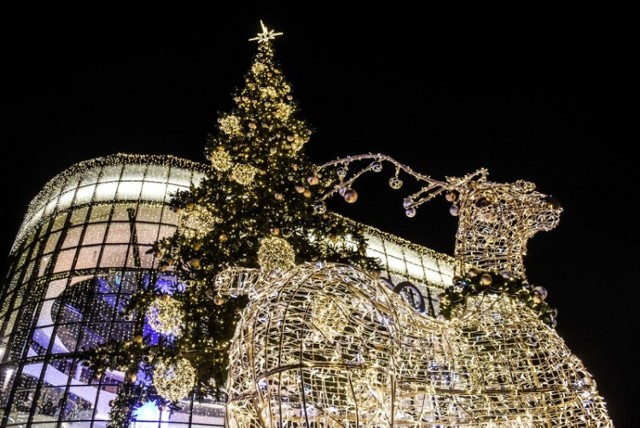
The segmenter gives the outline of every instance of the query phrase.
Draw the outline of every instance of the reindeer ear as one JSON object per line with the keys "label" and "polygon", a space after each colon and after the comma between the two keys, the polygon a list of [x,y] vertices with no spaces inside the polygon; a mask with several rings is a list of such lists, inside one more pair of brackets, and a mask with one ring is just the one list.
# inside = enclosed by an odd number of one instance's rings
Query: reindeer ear
{"label": "reindeer ear", "polygon": [[550,208],[554,210],[558,210],[562,209],[562,207],[558,199],[551,195],[547,195],[544,199],[547,204]]}

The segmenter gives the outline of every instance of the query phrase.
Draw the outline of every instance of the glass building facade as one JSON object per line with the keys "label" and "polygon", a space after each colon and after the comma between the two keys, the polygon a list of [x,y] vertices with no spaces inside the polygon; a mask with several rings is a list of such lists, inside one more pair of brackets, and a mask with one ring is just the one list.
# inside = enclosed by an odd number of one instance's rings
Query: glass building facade
{"label": "glass building facade", "polygon": [[[118,154],[76,164],[49,181],[30,204],[9,256],[9,268],[0,293],[0,402],[3,407],[1,426],[70,427],[107,427],[110,405],[125,374],[118,371],[109,371],[98,379],[92,377],[82,362],[83,351],[111,339],[122,339],[133,336],[133,324],[118,313],[130,295],[144,282],[170,280],[159,275],[154,254],[147,252],[156,240],[173,234],[178,224],[177,215],[168,204],[175,191],[197,184],[209,168],[204,165],[171,156],[149,156]],[[435,302],[431,297],[451,281],[453,263],[450,258],[368,227],[369,254],[381,258],[387,269],[385,279],[390,287],[398,288],[419,310],[434,313]],[[182,409],[170,415],[152,406],[143,406],[137,413],[133,426],[220,427],[224,425],[224,408],[222,403],[193,401],[186,397],[180,404]]]}

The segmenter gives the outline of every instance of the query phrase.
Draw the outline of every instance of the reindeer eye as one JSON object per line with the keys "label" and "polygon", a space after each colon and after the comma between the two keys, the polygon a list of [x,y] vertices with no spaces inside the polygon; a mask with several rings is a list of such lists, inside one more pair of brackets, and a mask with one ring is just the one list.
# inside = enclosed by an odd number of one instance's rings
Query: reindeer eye
{"label": "reindeer eye", "polygon": [[545,201],[549,207],[555,210],[558,210],[562,208],[560,202],[553,196],[550,195],[545,197]]}
{"label": "reindeer eye", "polygon": [[481,208],[491,205],[491,200],[485,197],[481,197],[476,201],[476,205]]}

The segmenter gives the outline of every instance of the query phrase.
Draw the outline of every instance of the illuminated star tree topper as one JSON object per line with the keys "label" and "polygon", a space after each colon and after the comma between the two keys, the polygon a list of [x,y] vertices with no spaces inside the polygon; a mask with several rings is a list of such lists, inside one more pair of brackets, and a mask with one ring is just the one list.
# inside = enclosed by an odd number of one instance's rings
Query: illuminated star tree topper
{"label": "illuminated star tree topper", "polygon": [[260,24],[263,32],[257,34],[256,37],[249,39],[249,41],[256,41],[260,44],[263,43],[267,43],[271,40],[273,40],[278,36],[283,35],[283,32],[275,32],[275,30],[269,30],[267,26],[260,19]]}

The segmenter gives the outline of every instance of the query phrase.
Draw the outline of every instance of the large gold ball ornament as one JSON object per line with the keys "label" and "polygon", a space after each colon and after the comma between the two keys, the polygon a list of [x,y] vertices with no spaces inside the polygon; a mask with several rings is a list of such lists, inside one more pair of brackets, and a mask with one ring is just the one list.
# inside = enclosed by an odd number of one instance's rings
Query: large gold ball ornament
{"label": "large gold ball ornament", "polygon": [[303,193],[303,194],[306,198],[310,198],[312,194],[310,190],[309,189],[305,189]]}
{"label": "large gold ball ornament", "polygon": [[225,234],[221,234],[218,239],[219,239],[220,242],[226,242],[228,240],[228,236]]}
{"label": "large gold ball ornament", "polygon": [[358,200],[358,196],[357,192],[353,189],[347,189],[344,193],[343,197],[346,202],[349,203],[354,203]]}
{"label": "large gold ball ornament", "polygon": [[229,170],[233,166],[233,162],[229,153],[223,150],[219,150],[215,151],[210,154],[209,159],[213,168],[219,171],[223,172]]}
{"label": "large gold ball ornament", "polygon": [[284,196],[282,195],[284,194],[278,193],[274,193],[274,198],[277,200],[282,200]]}
{"label": "large gold ball ornament", "polygon": [[145,314],[149,325],[153,330],[164,335],[168,335],[179,336],[182,332],[182,324],[184,316],[183,306],[181,302],[166,294],[155,298],[152,301]]}
{"label": "large gold ball ornament", "polygon": [[174,362],[170,360],[161,359],[156,364],[153,376],[153,383],[159,395],[170,401],[175,402],[187,396],[194,386],[195,380],[195,370],[189,361],[183,358],[179,358]]}
{"label": "large gold ball ornament", "polygon": [[218,306],[219,306],[223,305],[226,301],[226,299],[221,296],[217,295],[216,295],[213,300],[214,304]]}
{"label": "large gold ball ornament", "polygon": [[254,180],[255,175],[258,170],[252,166],[247,164],[238,164],[233,167],[231,174],[231,178],[238,183],[245,186],[252,184]]}
{"label": "large gold ball ornament", "polygon": [[485,273],[481,275],[480,280],[480,285],[487,287],[491,285],[493,281],[493,279],[491,275],[487,273]]}
{"label": "large gold ball ornament", "polygon": [[273,236],[262,239],[257,255],[260,267],[266,271],[271,271],[275,269],[285,270],[295,266],[295,252],[289,243],[283,238]]}
{"label": "large gold ball ornament", "polygon": [[201,264],[200,259],[198,258],[192,258],[190,262],[192,268],[196,269],[200,268]]}
{"label": "large gold ball ornament", "polygon": [[296,192],[300,193],[304,193],[305,191],[305,187],[303,186],[296,186],[295,188]]}
{"label": "large gold ball ornament", "polygon": [[132,339],[134,343],[139,344],[141,344],[143,341],[143,336],[141,335],[135,335]]}
{"label": "large gold ball ornament", "polygon": [[315,175],[311,176],[310,175],[307,179],[308,183],[313,186],[318,184],[319,182],[319,178]]}

